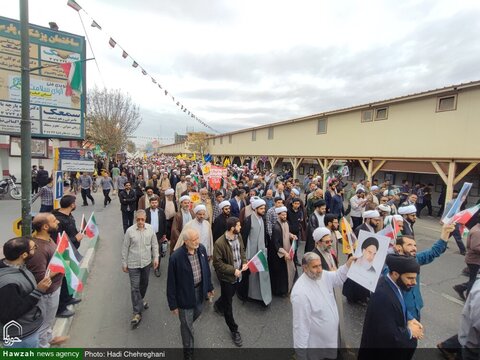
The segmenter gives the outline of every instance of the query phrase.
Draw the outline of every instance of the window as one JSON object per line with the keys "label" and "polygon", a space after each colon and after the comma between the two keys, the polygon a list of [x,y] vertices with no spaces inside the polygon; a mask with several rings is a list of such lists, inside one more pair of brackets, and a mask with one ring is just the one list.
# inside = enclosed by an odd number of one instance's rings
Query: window
{"label": "window", "polygon": [[272,140],[274,137],[274,129],[275,128],[271,127],[269,128],[268,129],[268,140]]}
{"label": "window", "polygon": [[375,109],[375,120],[384,120],[388,118],[388,107],[382,107],[384,108],[379,108]]}
{"label": "window", "polygon": [[232,135],[229,135],[229,142],[231,145],[232,141]]}
{"label": "window", "polygon": [[220,144],[223,144],[223,137],[220,137]]}
{"label": "window", "polygon": [[317,128],[317,134],[325,134],[327,131],[327,119],[325,118],[321,119],[318,119]]}
{"label": "window", "polygon": [[207,146],[208,146],[210,142],[210,139],[208,139],[206,140]]}
{"label": "window", "polygon": [[216,138],[213,138],[213,144],[214,146],[216,142]]}
{"label": "window", "polygon": [[256,141],[256,130],[252,130],[252,141]]}
{"label": "window", "polygon": [[373,121],[373,110],[371,109],[367,110],[362,111],[361,123],[362,122],[369,122]]}
{"label": "window", "polygon": [[437,100],[437,107],[436,111],[438,112],[456,110],[457,100],[457,95],[449,95],[451,96],[438,97]]}

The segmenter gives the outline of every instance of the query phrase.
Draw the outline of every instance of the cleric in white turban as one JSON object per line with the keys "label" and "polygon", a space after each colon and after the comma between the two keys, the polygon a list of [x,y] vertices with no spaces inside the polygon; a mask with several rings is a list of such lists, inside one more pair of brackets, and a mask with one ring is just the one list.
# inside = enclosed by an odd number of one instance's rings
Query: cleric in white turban
{"label": "cleric in white turban", "polygon": [[177,242],[174,251],[181,247],[184,243],[184,238],[186,230],[191,229],[197,231],[200,237],[200,243],[206,247],[209,262],[213,254],[213,236],[212,232],[211,225],[207,220],[205,220],[207,210],[205,205],[199,204],[192,210],[195,214],[195,218],[188,222],[184,226]]}

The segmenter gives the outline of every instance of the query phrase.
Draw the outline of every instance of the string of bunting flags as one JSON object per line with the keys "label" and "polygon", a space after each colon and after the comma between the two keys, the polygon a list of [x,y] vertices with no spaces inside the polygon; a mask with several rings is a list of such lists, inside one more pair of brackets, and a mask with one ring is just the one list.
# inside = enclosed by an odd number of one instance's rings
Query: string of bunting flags
{"label": "string of bunting flags", "polygon": [[[200,123],[200,124],[216,133],[220,133],[199,118],[171,94],[168,90],[163,88],[161,84],[140,65],[128,52],[109,35],[109,44],[111,48],[119,47],[122,51],[122,58],[126,59],[129,58],[132,60],[132,67],[141,69],[142,74],[145,76],[149,75],[153,84],[157,85],[160,90],[162,90],[165,96],[170,96],[177,107],[186,114]],[[105,32],[102,28],[100,24],[96,21],[74,0],[67,0],[67,5],[74,9],[74,10],[78,12],[83,11],[91,20],[91,27],[97,28],[101,31]]]}

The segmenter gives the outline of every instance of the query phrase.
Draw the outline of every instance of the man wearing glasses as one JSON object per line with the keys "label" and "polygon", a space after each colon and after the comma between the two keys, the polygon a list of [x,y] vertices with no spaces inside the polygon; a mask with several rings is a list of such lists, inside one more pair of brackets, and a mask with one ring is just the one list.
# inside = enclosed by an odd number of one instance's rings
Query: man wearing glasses
{"label": "man wearing glasses", "polygon": [[333,271],[337,270],[338,266],[338,261],[333,254],[331,253],[333,240],[332,239],[331,230],[325,227],[320,227],[315,229],[313,233],[313,238],[315,242],[315,247],[312,252],[320,256],[321,264],[323,270],[329,271]]}

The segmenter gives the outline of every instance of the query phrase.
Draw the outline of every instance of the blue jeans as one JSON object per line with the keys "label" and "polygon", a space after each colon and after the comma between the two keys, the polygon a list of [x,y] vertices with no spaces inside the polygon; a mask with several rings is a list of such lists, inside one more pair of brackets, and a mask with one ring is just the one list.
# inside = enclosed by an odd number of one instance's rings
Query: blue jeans
{"label": "blue jeans", "polygon": [[48,212],[52,212],[53,210],[53,205],[44,205],[42,204],[40,208],[40,213]]}
{"label": "blue jeans", "polygon": [[9,346],[6,346],[4,343],[3,346],[5,348],[38,348],[39,346],[39,329],[32,334],[24,338],[22,338],[20,342],[16,342]]}

